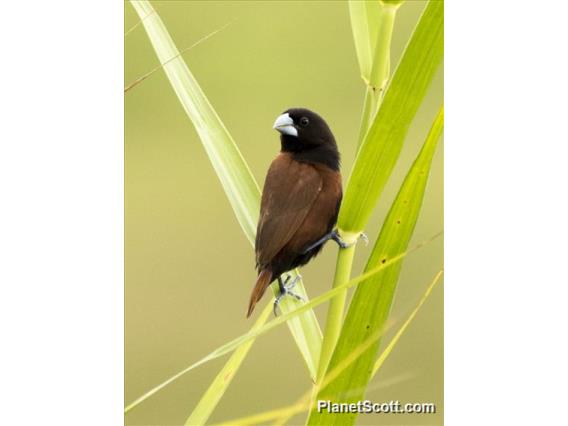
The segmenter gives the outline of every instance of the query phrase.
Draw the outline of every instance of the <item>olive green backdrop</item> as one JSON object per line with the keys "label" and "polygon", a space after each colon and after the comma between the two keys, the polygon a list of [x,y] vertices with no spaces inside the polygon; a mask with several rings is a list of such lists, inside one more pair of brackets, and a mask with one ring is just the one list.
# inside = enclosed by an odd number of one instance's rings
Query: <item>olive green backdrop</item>
{"label": "olive green backdrop", "polygon": [[[245,310],[255,278],[253,250],[241,231],[195,132],[161,70],[125,94],[125,402],[129,402],[223,343],[245,332],[253,322],[245,319]],[[180,50],[207,34],[230,23],[227,28],[183,55],[185,60],[236,141],[257,180],[262,184],[266,170],[279,148],[279,136],[271,127],[276,116],[291,106],[304,106],[319,112],[333,128],[342,154],[344,182],[353,162],[364,90],[353,45],[347,5],[343,2],[229,2],[173,1],[153,3]],[[359,424],[442,424],[443,407],[443,290],[438,286],[371,385],[367,397],[376,402],[436,402],[437,415],[360,415]],[[311,385],[305,366],[285,325],[258,339],[210,421],[216,422],[291,404]],[[173,425],[182,423],[227,358],[206,364],[144,402],[125,417],[128,425]],[[410,130],[401,158],[367,229],[371,244],[357,249],[354,274],[362,269],[391,201],[423,141],[443,98],[443,73],[440,69]],[[399,322],[408,314],[443,263],[443,243],[442,238],[406,258],[391,317]],[[438,147],[423,207],[413,240],[414,244],[443,230],[443,144]],[[159,64],[141,25],[125,36],[125,86]],[[330,288],[338,247],[328,243],[322,254],[302,270],[309,295],[319,294]],[[396,64],[425,3],[411,0],[400,8],[394,31],[392,64]],[[125,32],[139,21],[131,6],[125,2]],[[324,327],[327,304],[315,310]],[[291,424],[303,424],[305,416],[296,416]]]}

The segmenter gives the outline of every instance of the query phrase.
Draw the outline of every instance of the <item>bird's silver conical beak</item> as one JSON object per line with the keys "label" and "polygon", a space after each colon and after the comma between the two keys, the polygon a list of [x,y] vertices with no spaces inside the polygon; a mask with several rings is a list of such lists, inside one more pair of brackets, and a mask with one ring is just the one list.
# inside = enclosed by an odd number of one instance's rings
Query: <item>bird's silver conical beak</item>
{"label": "bird's silver conical beak", "polygon": [[297,137],[299,133],[294,125],[293,119],[286,113],[279,116],[274,123],[273,128],[283,134],[289,135]]}

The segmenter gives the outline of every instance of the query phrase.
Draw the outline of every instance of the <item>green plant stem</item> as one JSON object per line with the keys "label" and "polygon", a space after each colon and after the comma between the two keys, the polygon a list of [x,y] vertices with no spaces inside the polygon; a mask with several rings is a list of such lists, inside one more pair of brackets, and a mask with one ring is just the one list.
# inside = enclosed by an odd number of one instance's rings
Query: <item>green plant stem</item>
{"label": "green plant stem", "polygon": [[[323,379],[332,355],[340,333],[343,320],[344,309],[347,293],[347,289],[332,298],[329,306],[321,352],[320,359],[318,366],[317,384]],[[335,288],[349,281],[355,250],[355,244],[345,249],[340,249],[337,260],[333,288]]]}
{"label": "green plant stem", "polygon": [[[374,58],[370,76],[370,80],[367,84],[359,138],[360,145],[378,108],[389,76],[390,56],[390,48],[395,18],[398,5],[380,3],[379,26]],[[318,366],[317,384],[323,379],[341,331],[347,292],[346,290],[336,296],[330,301],[320,359]],[[343,284],[349,280],[355,251],[355,243],[348,248],[340,250],[337,259],[333,288]],[[358,234],[354,240],[357,241]]]}
{"label": "green plant stem", "polygon": [[361,143],[380,105],[388,82],[390,70],[390,51],[392,36],[396,15],[399,5],[381,3],[380,7],[378,31],[373,63],[369,81],[366,82],[366,88],[364,104],[358,142]]}

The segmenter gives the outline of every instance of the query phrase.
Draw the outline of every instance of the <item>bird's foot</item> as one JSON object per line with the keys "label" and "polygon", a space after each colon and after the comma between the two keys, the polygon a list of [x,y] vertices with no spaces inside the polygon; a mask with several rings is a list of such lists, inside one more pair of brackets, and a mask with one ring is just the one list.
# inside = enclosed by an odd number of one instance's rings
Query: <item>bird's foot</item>
{"label": "bird's foot", "polygon": [[337,230],[333,230],[335,231],[332,231],[331,238],[332,239],[343,249],[347,248],[354,244],[355,243],[348,243],[341,239]]}
{"label": "bird's foot", "polygon": [[337,230],[333,230],[331,234],[331,239],[332,239],[343,249],[347,248],[355,244],[360,239],[364,241],[365,245],[368,245],[369,240],[365,233],[361,232],[355,241],[348,243],[341,239]]}
{"label": "bird's foot", "polygon": [[281,299],[285,296],[288,295],[293,297],[299,301],[305,301],[303,297],[299,295],[292,291],[293,288],[296,284],[302,277],[298,274],[295,278],[291,279],[292,275],[288,273],[283,282],[281,278],[278,279],[280,292],[276,298],[275,298],[273,310],[275,316],[278,316],[278,310]]}

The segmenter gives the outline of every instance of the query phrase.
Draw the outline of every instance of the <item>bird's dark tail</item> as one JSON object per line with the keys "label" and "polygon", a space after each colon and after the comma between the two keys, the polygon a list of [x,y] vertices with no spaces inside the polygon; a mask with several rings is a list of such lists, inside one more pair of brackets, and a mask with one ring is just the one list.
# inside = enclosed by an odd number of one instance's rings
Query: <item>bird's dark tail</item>
{"label": "bird's dark tail", "polygon": [[248,309],[247,314],[247,319],[251,315],[257,303],[262,297],[272,280],[272,272],[268,269],[263,269],[259,274],[255,285],[251,295]]}

